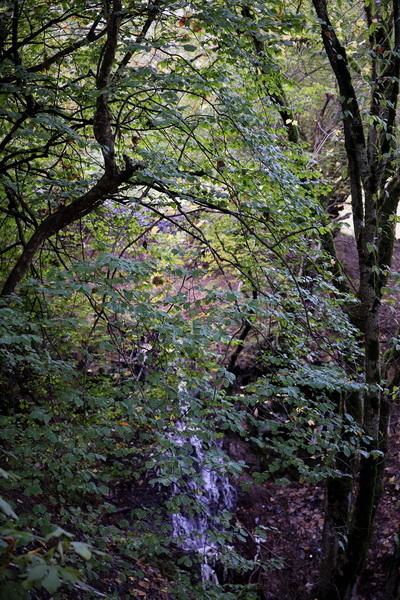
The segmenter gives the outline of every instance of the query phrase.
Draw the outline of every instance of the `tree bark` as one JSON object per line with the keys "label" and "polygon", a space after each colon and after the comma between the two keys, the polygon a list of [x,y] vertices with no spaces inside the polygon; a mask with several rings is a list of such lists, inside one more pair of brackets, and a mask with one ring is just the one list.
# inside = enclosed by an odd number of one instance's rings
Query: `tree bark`
{"label": "tree bark", "polygon": [[[338,581],[340,577],[340,557],[343,552],[346,545],[346,539],[349,523],[352,487],[352,478],[349,472],[347,477],[330,478],[326,484],[325,497],[325,516],[322,546],[322,557],[320,571],[321,573],[318,593],[320,598],[324,598],[324,600],[338,600],[342,597],[338,588]],[[339,455],[338,461],[342,458],[347,458]]]}

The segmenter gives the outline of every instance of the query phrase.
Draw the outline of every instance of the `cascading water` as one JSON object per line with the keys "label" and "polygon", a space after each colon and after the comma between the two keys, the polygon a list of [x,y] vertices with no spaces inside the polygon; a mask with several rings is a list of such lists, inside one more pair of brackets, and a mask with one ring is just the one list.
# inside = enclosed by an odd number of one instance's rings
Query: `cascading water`
{"label": "cascading water", "polygon": [[[231,510],[234,506],[236,499],[235,491],[227,476],[223,472],[223,463],[222,458],[214,459],[214,465],[210,466],[204,442],[191,429],[190,433],[187,422],[183,417],[177,424],[176,431],[171,437],[177,452],[190,452],[195,469],[195,477],[191,478],[184,477],[179,483],[175,483],[173,490],[173,495],[184,494],[197,499],[197,509],[195,514],[191,515],[180,512],[172,515],[173,536],[178,540],[181,548],[189,552],[197,552],[201,557],[201,576],[203,581],[209,581],[218,584],[218,578],[213,567],[219,553],[218,545],[210,536],[210,529],[218,529],[218,518],[224,509]],[[211,450],[217,453],[221,450],[222,442],[213,440]],[[186,405],[181,400],[182,414],[186,413]]]}

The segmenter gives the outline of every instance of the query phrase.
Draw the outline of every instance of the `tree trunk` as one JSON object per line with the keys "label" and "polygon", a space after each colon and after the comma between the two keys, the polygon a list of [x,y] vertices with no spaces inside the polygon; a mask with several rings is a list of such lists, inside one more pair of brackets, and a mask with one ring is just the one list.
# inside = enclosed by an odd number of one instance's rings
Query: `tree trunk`
{"label": "tree trunk", "polygon": [[346,477],[330,478],[326,484],[325,499],[325,518],[323,534],[322,551],[322,558],[320,570],[320,579],[318,597],[325,600],[340,600],[341,596],[337,587],[337,583],[340,576],[339,568],[341,556],[345,547],[350,515],[352,484],[352,479],[350,475]]}

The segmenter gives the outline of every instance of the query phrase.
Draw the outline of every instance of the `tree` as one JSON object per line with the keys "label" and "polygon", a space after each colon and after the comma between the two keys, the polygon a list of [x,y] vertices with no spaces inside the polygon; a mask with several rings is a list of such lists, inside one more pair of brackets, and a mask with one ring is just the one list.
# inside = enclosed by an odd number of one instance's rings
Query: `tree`
{"label": "tree", "polygon": [[397,2],[364,2],[363,9],[365,22],[363,38],[368,45],[368,60],[361,68],[364,74],[367,64],[371,72],[363,77],[363,84],[369,91],[370,104],[367,108],[361,99],[361,89],[357,94],[355,81],[357,74],[352,69],[345,47],[339,38],[325,1],[314,0],[313,4],[320,24],[323,44],[337,82],[342,113],[343,131],[348,167],[354,226],[359,266],[358,304],[349,311],[350,318],[359,329],[364,351],[363,375],[367,388],[362,402],[348,406],[349,413],[362,424],[370,439],[360,459],[357,491],[353,508],[348,503],[349,485],[336,481],[328,485],[325,542],[320,598],[350,598],[365,561],[371,536],[373,521],[381,492],[384,461],[387,445],[387,433],[392,387],[395,383],[391,369],[396,352],[394,348],[390,348],[385,358],[381,349],[379,321],[385,286],[389,276],[394,246],[396,215],[400,192],[397,174],[397,125],[396,120],[399,90],[400,48],[400,8]]}
{"label": "tree", "polygon": [[[5,204],[2,212],[16,229],[3,251],[11,265],[3,286],[3,296],[12,293],[29,268],[35,255],[44,242],[83,217],[123,190],[143,188],[144,184],[163,194],[168,186],[160,185],[153,169],[157,144],[162,140],[171,148],[171,143],[162,132],[172,128],[187,140],[179,155],[170,157],[180,164],[175,173],[187,186],[190,178],[204,184],[203,191],[209,186],[210,167],[218,169],[224,149],[219,141],[213,151],[202,135],[214,119],[226,122],[230,118],[212,107],[225,102],[215,70],[208,62],[199,70],[190,57],[199,46],[198,30],[210,28],[210,35],[201,42],[204,49],[220,35],[224,44],[227,39],[226,32],[221,26],[225,6],[216,4],[206,11],[196,5],[175,7],[158,1],[136,7],[119,2],[80,4],[66,10],[62,5],[53,5],[50,18],[44,18],[48,7],[44,1],[31,16],[28,2],[9,3],[2,12],[3,53],[2,57],[3,137],[0,148],[4,155],[1,165]],[[194,116],[180,109],[183,97],[200,103],[202,97],[209,107],[208,115]],[[155,51],[154,62],[164,65],[159,69],[146,64],[146,51]],[[170,43],[170,26],[177,27],[177,42]],[[99,164],[99,151],[103,159],[103,169],[93,169],[93,163]],[[241,19],[232,11],[231,16],[233,28]],[[217,176],[223,188],[226,184],[221,170]],[[271,96],[276,104],[282,101],[275,91]],[[146,169],[152,173],[136,178],[138,170],[143,175]],[[206,202],[213,208],[220,209],[207,198]],[[149,92],[159,96],[149,101]],[[23,250],[17,259],[16,248]],[[145,151],[146,141],[151,150]],[[21,172],[26,178],[21,183]],[[47,208],[43,202],[47,195]]]}
{"label": "tree", "polygon": [[[359,270],[359,280],[348,283],[343,275],[345,270],[338,259],[330,231],[321,234],[322,245],[332,257],[331,272],[338,290],[349,297],[356,290],[357,303],[350,301],[344,309],[359,332],[359,342],[365,356],[359,367],[361,378],[368,387],[362,395],[349,393],[339,408],[365,428],[369,441],[361,450],[360,464],[340,452],[337,457],[337,470],[343,474],[330,479],[327,484],[324,547],[321,568],[320,598],[350,598],[364,565],[371,537],[373,520],[382,490],[384,458],[387,448],[387,431],[390,408],[398,383],[398,368],[397,332],[392,341],[382,339],[380,328],[381,309],[390,272],[394,246],[396,217],[400,191],[398,184],[397,113],[399,86],[399,8],[396,2],[365,2],[361,9],[346,3],[347,16],[343,18],[342,10],[345,5],[328,7],[326,2],[313,1],[312,5],[317,16],[324,48],[337,86],[343,126],[343,139],[351,197]],[[299,41],[297,32],[289,37],[289,44],[305,45],[307,55],[315,45],[313,26],[306,26],[312,16],[307,5],[300,3],[297,10],[299,19],[303,10],[303,29]],[[295,110],[281,92],[276,102],[283,108],[282,119],[293,129]],[[268,62],[270,44],[260,41],[264,31],[253,39],[256,57]],[[332,90],[325,87],[326,94],[321,112],[321,120],[332,97]],[[333,179],[328,162],[320,167],[324,177]],[[288,130],[288,140],[299,141],[299,131]],[[354,485],[353,478],[358,482],[353,504],[351,500]],[[285,4],[280,10],[287,15],[292,7]],[[255,17],[254,22],[262,31],[262,25]],[[322,196],[321,201],[325,207],[329,201]],[[245,16],[251,17],[249,9],[245,8]],[[297,56],[288,50],[293,62]],[[340,40],[342,35],[350,47],[346,50],[346,42]],[[329,150],[337,157],[337,148]],[[354,365],[348,364],[349,373]]]}
{"label": "tree", "polygon": [[[9,2],[2,12],[2,208],[3,220],[1,334],[2,434],[7,470],[4,488],[10,503],[0,504],[7,520],[2,532],[13,540],[0,545],[6,567],[0,577],[17,595],[40,587],[53,594],[61,585],[81,587],[76,573],[60,568],[65,551],[75,548],[98,576],[108,565],[89,548],[119,547],[112,562],[123,576],[144,556],[155,567],[166,562],[169,584],[183,597],[233,597],[230,586],[210,591],[196,580],[195,592],[170,530],[167,511],[202,511],[193,490],[171,495],[172,485],[182,490],[189,477],[200,486],[199,463],[187,440],[183,454],[176,449],[183,411],[187,428],[204,442],[206,467],[222,474],[239,472],[242,466],[229,460],[215,442],[224,430],[242,431],[248,414],[228,392],[234,378],[225,366],[233,368],[239,349],[250,330],[257,340],[272,347],[271,360],[289,362],[293,371],[318,337],[329,352],[331,343],[323,337],[324,316],[336,311],[339,299],[326,293],[318,311],[307,310],[317,303],[303,270],[304,261],[321,262],[318,251],[310,257],[310,248],[325,220],[311,193],[304,193],[300,157],[292,155],[284,137],[286,124],[280,78],[253,54],[257,39],[250,16],[246,22],[237,3],[79,2],[72,7],[51,3]],[[226,549],[225,564],[245,573],[256,567],[230,550],[235,530],[223,514],[219,546]],[[147,489],[147,496],[132,513],[130,523],[118,518],[125,504],[110,502],[124,485]],[[81,522],[80,532],[90,546],[72,545],[67,534],[58,532],[60,544],[52,546],[51,522],[67,527],[71,520]],[[32,500],[38,507],[19,518],[35,535],[27,536],[12,524],[16,497],[23,506]],[[351,345],[342,319],[335,320],[336,358]],[[278,16],[259,6],[258,11],[273,28]],[[303,399],[295,386],[290,411],[294,412]],[[204,263],[214,283],[209,290],[203,278]],[[318,467],[325,476],[330,462],[323,457]],[[285,379],[270,388],[279,393],[289,382]],[[323,421],[330,405],[313,412]],[[307,474],[307,465],[290,456],[287,464],[298,461]],[[324,284],[322,275],[315,278],[315,288]],[[253,596],[252,585],[246,581],[248,597]]]}
{"label": "tree", "polygon": [[[6,216],[14,218],[18,228],[18,238],[6,251],[22,245],[23,250],[4,283],[3,294],[11,293],[29,268],[35,254],[45,240],[94,209],[119,190],[137,169],[126,156],[124,168],[118,167],[115,154],[115,136],[109,104],[111,79],[121,26],[128,15],[118,0],[105,5],[105,11],[97,4],[88,7],[83,3],[65,10],[63,6],[53,6],[51,17],[41,22],[49,6],[45,2],[35,10],[34,20],[28,19],[30,8],[26,3],[16,2],[8,4],[2,11],[2,67],[3,110],[5,129],[0,148],[5,154],[1,164],[5,196],[9,204],[3,211]],[[68,172],[66,180],[52,183],[59,188],[46,216],[41,218],[32,209],[19,186],[17,173],[32,172],[35,182],[54,176],[60,160]],[[82,162],[78,159],[76,146],[84,145],[84,138],[77,133],[91,127],[103,156],[104,173],[89,185],[75,185],[70,182],[82,176]],[[155,4],[138,12],[144,19],[142,30],[137,36],[138,44],[143,39],[158,13],[159,7]],[[72,66],[72,78],[59,90],[60,79]],[[97,63],[80,51],[93,47],[97,55]],[[120,72],[134,52],[128,50],[121,59]],[[26,242],[24,228],[33,226],[34,232]],[[85,105],[89,101],[93,111],[88,114]],[[29,145],[25,141],[26,135],[30,136]]]}
{"label": "tree", "polygon": [[[275,396],[284,402],[289,440],[277,435],[274,442],[283,467],[294,466],[301,477],[318,480],[329,477],[321,598],[347,597],[365,558],[381,479],[389,391],[384,390],[379,343],[379,312],[393,247],[395,207],[400,189],[395,179],[395,112],[398,92],[397,13],[390,14],[390,32],[383,9],[366,5],[372,57],[372,102],[367,122],[346,55],[328,18],[325,2],[315,2],[326,50],[339,85],[360,267],[359,301],[355,304],[334,252],[332,225],[319,203],[325,189],[310,170],[288,85],[279,68],[289,54],[285,45],[305,28],[302,12],[278,0],[269,3],[129,1],[55,3],[14,0],[1,9],[1,174],[4,245],[2,252],[2,384],[10,399],[3,409],[8,461],[16,469],[10,439],[25,458],[21,476],[33,498],[45,492],[54,499],[59,519],[79,514],[75,496],[82,491],[90,507],[82,520],[82,531],[96,543],[103,538],[100,528],[93,530],[91,510],[112,520],[103,479],[116,488],[127,481],[134,463],[138,480],[166,491],[191,477],[199,483],[199,467],[192,452],[177,457],[176,442],[184,403],[188,428],[207,445],[207,466],[222,473],[240,471],[213,443],[222,431],[231,429],[246,437],[265,420],[265,403]],[[122,528],[106,529],[118,546],[122,535],[128,558],[171,556],[172,581],[182,578],[183,596],[190,587],[170,535],[161,540],[157,527],[164,528],[166,511],[200,510],[189,492],[160,499],[160,520],[152,524],[154,505],[133,517],[134,542]],[[250,390],[236,396],[233,373],[247,341],[264,357],[264,373]],[[352,515],[348,504],[354,451],[361,452],[358,495]],[[56,473],[71,489],[66,502],[48,482],[47,472]],[[51,441],[69,457],[63,464],[48,455]],[[307,446],[315,454],[312,468],[300,455]],[[364,367],[353,374],[361,346],[365,349]],[[70,483],[80,467],[87,474],[83,484]],[[30,588],[38,582],[27,571],[22,577]],[[357,449],[362,425],[369,441]],[[150,526],[150,537],[140,535],[143,519]],[[235,539],[228,526],[220,545]],[[233,558],[244,572],[255,565]],[[18,564],[32,567],[28,550]],[[395,346],[388,353],[388,365],[395,362]],[[335,455],[342,431],[348,435]],[[354,346],[355,330],[365,336]],[[264,451],[269,444],[253,436]],[[199,584],[198,597],[209,597]],[[43,586],[48,569],[42,564]],[[341,279],[332,284],[332,272]]]}

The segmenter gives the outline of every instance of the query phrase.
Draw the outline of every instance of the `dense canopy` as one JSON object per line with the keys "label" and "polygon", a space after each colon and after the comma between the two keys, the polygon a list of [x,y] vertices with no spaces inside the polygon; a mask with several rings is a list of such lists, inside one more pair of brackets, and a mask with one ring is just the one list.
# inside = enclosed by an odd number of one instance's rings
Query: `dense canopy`
{"label": "dense canopy", "polygon": [[[1,388],[0,539],[0,599],[145,598],[152,600],[294,600],[351,600],[355,598],[398,600],[400,585],[396,522],[382,543],[391,556],[382,568],[378,541],[373,541],[374,522],[394,481],[385,475],[385,461],[398,441],[388,435],[390,414],[395,421],[400,375],[396,259],[397,207],[400,195],[397,110],[400,72],[400,4],[397,0],[268,2],[131,0],[76,1],[6,0],[0,8],[0,384]],[[284,545],[279,540],[298,511],[293,537]],[[304,541],[295,531],[307,531],[304,519],[311,504],[315,512]]]}

